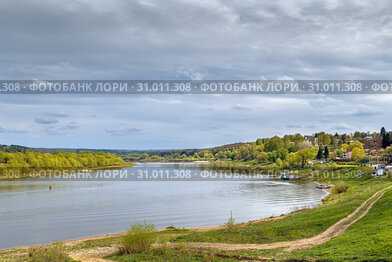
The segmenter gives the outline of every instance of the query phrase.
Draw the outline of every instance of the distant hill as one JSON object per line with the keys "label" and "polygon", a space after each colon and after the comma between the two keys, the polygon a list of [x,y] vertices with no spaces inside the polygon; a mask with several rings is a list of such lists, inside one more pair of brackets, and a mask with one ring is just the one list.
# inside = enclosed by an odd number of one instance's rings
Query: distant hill
{"label": "distant hill", "polygon": [[33,149],[28,147],[16,145],[0,145],[0,150],[1,152],[14,153],[21,153],[34,152],[37,151]]}
{"label": "distant hill", "polygon": [[185,154],[187,155],[197,153],[201,151],[205,151],[207,150],[213,153],[223,150],[230,150],[234,148],[238,148],[242,145],[249,144],[247,143],[235,143],[231,144],[220,146],[210,148],[194,149],[148,149],[144,150],[110,149],[100,149],[78,148],[34,148],[34,150],[44,153],[63,152],[83,152],[87,151],[94,152],[101,152],[117,154],[122,155],[126,154],[139,153],[145,153],[162,156],[174,154],[179,153],[180,155]]}
{"label": "distant hill", "polygon": [[138,153],[143,153],[149,151],[147,150],[134,150],[114,149],[97,149],[79,148],[35,148],[33,149],[42,153],[64,152],[69,152],[73,153],[78,152],[87,152],[85,151],[92,152],[100,152],[118,154]]}
{"label": "distant hill", "polygon": [[87,152],[85,151],[94,152],[101,152],[117,154],[122,155],[136,153],[146,153],[150,154],[163,156],[168,155],[179,153],[180,155],[185,154],[192,154],[207,150],[213,153],[224,150],[231,150],[234,148],[238,148],[242,145],[249,144],[247,143],[235,143],[231,144],[209,148],[195,149],[148,149],[144,150],[110,149],[100,149],[78,148],[32,148],[23,146],[15,145],[0,145],[0,151],[4,152],[13,153],[22,152],[20,153],[35,152],[47,153],[60,152],[68,152],[72,153],[79,152]]}

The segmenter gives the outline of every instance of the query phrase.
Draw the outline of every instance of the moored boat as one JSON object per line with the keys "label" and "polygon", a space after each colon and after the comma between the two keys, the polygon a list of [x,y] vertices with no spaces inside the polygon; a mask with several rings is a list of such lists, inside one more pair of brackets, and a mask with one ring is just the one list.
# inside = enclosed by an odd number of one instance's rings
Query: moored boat
{"label": "moored boat", "polygon": [[328,185],[321,184],[315,187],[318,189],[325,189],[332,188],[330,187],[332,186]]}

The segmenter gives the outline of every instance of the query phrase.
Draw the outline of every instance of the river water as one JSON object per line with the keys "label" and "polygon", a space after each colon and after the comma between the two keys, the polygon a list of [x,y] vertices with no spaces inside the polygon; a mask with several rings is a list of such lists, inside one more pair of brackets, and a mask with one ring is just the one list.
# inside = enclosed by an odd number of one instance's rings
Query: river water
{"label": "river water", "polygon": [[244,222],[288,213],[300,207],[320,204],[326,192],[315,188],[315,183],[299,184],[283,181],[276,177],[266,176],[250,176],[246,179],[233,180],[232,176],[222,178],[219,172],[204,169],[205,164],[187,163],[144,163],[123,170],[123,177],[114,176],[118,170],[105,170],[105,181],[97,179],[99,172],[85,173],[93,176],[86,179],[57,179],[24,179],[0,182],[0,249],[35,244],[41,244],[84,237],[120,232],[127,230],[132,223],[146,221],[154,224],[158,229],[169,226],[188,227],[222,225],[228,220],[231,211],[236,222]]}

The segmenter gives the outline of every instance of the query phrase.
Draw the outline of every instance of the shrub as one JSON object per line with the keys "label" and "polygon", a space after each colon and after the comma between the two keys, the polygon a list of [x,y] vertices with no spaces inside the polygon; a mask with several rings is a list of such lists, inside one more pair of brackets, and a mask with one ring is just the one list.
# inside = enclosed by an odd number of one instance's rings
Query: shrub
{"label": "shrub", "polygon": [[226,227],[230,229],[231,229],[235,227],[236,227],[235,220],[232,215],[232,210],[231,213],[230,217],[226,223],[225,224]]}
{"label": "shrub", "polygon": [[57,262],[61,261],[64,262],[71,261],[71,260],[68,256],[67,252],[65,250],[64,244],[60,242],[58,242],[50,246],[44,246],[31,249],[29,253],[29,261],[34,262]]}
{"label": "shrub", "polygon": [[347,191],[349,187],[349,185],[347,183],[343,182],[339,182],[333,187],[333,191],[335,194],[339,194],[342,193],[347,192]]}
{"label": "shrub", "polygon": [[137,223],[131,226],[130,230],[121,238],[120,242],[119,251],[124,254],[141,253],[147,253],[150,249],[152,245],[156,240],[158,236],[154,233],[155,229],[154,224],[147,224],[145,221],[143,224]]}
{"label": "shrub", "polygon": [[331,164],[329,168],[332,170],[336,170],[340,168],[339,167],[335,162]]}

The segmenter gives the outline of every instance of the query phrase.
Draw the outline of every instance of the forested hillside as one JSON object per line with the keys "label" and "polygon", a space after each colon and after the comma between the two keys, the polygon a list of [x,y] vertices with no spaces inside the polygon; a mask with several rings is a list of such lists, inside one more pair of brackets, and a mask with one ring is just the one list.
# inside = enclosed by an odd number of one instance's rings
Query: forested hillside
{"label": "forested hillside", "polygon": [[98,153],[90,152],[74,153],[62,152],[50,154],[51,153],[29,152],[24,154],[20,152],[14,153],[0,152],[0,169],[13,168],[23,168],[46,169],[75,168],[89,167],[89,168],[105,166],[115,166],[124,165],[125,163],[122,158],[110,153]]}
{"label": "forested hillside", "polygon": [[0,145],[0,152],[16,153],[20,152],[22,153],[33,152],[36,150],[27,147],[16,145]]}

